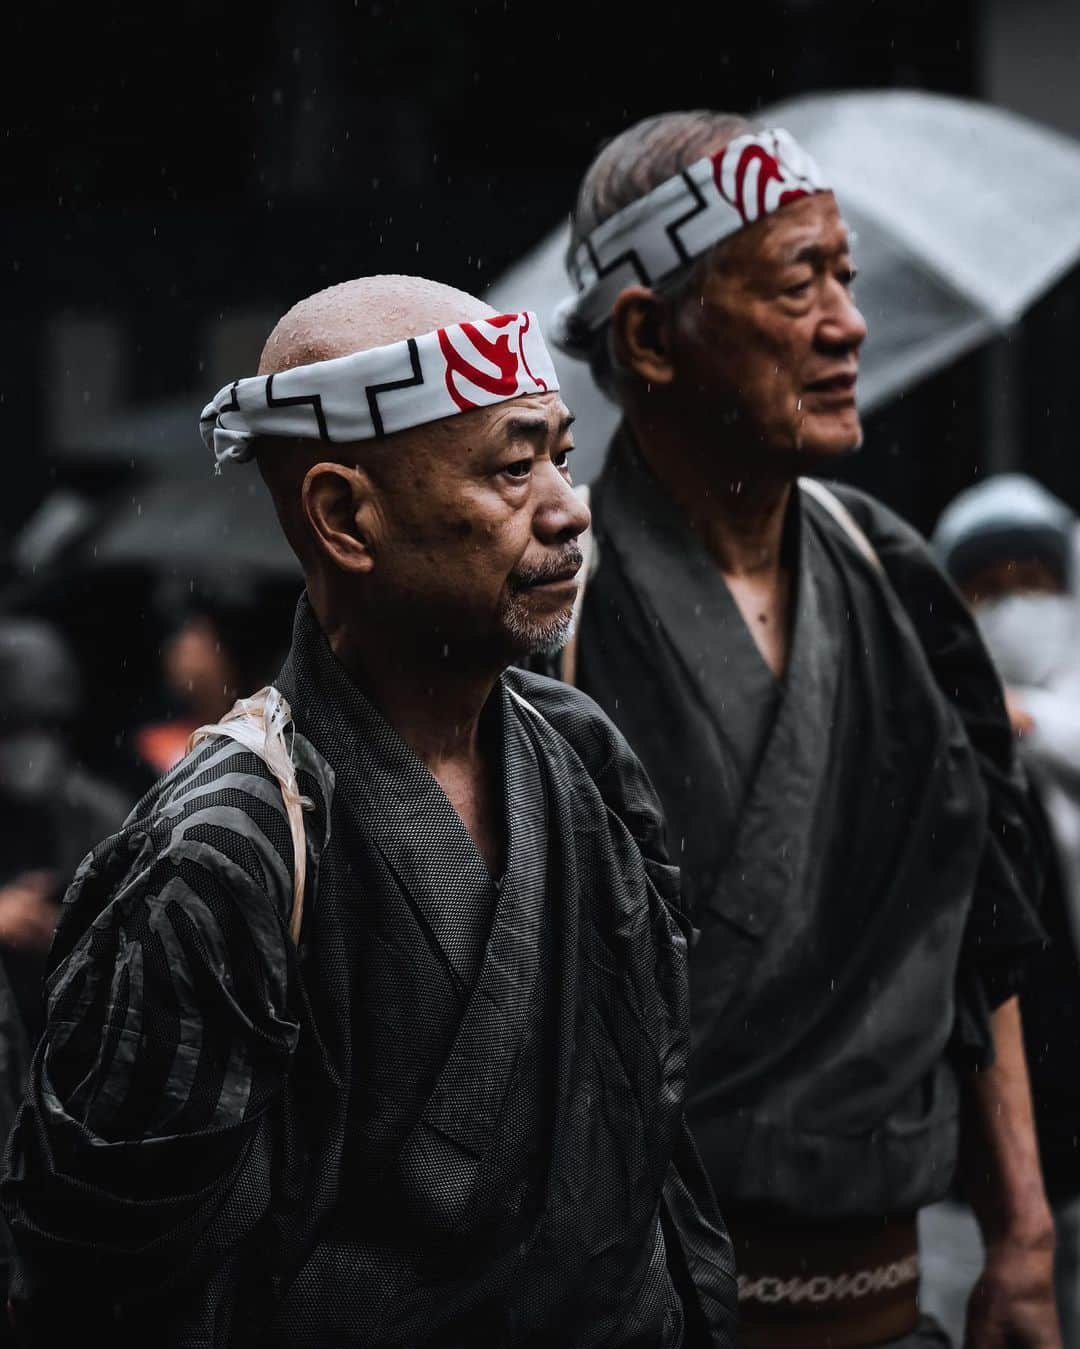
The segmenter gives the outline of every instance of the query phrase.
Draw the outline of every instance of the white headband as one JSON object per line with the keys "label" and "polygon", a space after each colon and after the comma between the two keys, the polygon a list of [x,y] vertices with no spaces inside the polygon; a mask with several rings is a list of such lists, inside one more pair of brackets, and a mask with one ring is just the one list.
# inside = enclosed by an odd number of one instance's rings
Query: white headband
{"label": "white headband", "polygon": [[250,460],[256,437],[303,438],[338,443],[377,438],[476,408],[523,396],[558,390],[558,380],[535,314],[523,311],[469,322],[366,351],[290,369],[277,374],[242,379],[224,387],[204,409],[199,423],[202,436],[218,462]]}
{"label": "white headband", "polygon": [[594,331],[609,319],[616,296],[634,283],[652,287],[737,230],[795,200],[827,188],[817,165],[786,130],[775,129],[742,135],[712,156],[704,157],[603,222],[581,241],[569,262],[569,272],[579,294],[564,304],[563,319],[571,315]]}

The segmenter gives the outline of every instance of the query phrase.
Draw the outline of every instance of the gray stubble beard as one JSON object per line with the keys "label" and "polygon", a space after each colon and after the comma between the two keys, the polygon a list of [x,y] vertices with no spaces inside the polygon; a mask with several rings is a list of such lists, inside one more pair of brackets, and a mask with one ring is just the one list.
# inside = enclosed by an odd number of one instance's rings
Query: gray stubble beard
{"label": "gray stubble beard", "polygon": [[557,654],[572,637],[576,623],[576,613],[570,607],[562,614],[545,621],[539,621],[530,617],[518,596],[514,594],[504,609],[501,617],[504,630],[509,636],[514,647],[522,656],[547,656]]}

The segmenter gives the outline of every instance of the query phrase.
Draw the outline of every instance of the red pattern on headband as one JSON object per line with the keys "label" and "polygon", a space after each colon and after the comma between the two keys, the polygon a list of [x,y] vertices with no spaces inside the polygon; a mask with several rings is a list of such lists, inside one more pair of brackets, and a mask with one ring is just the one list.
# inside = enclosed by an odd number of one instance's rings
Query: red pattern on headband
{"label": "red pattern on headband", "polygon": [[410,337],[346,356],[295,367],[270,376],[255,376],[227,384],[204,409],[200,421],[202,436],[218,462],[250,460],[256,439],[311,439],[330,444],[381,438],[479,407],[559,389],[558,378],[534,313],[525,312],[495,316]]}
{"label": "red pattern on headband", "polygon": [[519,352],[522,366],[529,377],[537,388],[543,391],[548,391],[548,383],[535,375],[529,365],[525,355],[524,342],[524,334],[529,331],[531,320],[531,313],[525,310],[521,316],[522,320],[519,332]]}
{"label": "red pattern on headband", "polygon": [[460,410],[466,411],[479,406],[458,387],[456,376],[466,380],[489,393],[505,399],[513,397],[520,389],[519,364],[537,388],[547,391],[547,384],[533,375],[524,357],[521,341],[529,326],[529,316],[514,314],[483,320],[487,327],[504,328],[521,323],[518,338],[518,350],[511,349],[509,333],[505,332],[493,340],[484,335],[474,323],[463,323],[457,327],[479,355],[497,367],[499,375],[494,375],[474,364],[451,341],[445,329],[440,329],[437,334],[440,348],[446,361],[445,380],[447,391]]}
{"label": "red pattern on headband", "polygon": [[[725,155],[730,147],[725,147],[712,157],[715,184],[722,197],[737,210],[744,224],[751,223],[767,213],[766,191],[769,183],[774,181],[781,185],[790,180],[776,157],[759,144],[750,144],[741,148],[734,172],[734,197],[725,192],[723,181],[723,168]],[[778,205],[782,206],[810,194],[803,188],[789,188],[779,194]],[[749,169],[755,161],[760,165],[756,180],[756,200],[750,196],[748,188]]]}

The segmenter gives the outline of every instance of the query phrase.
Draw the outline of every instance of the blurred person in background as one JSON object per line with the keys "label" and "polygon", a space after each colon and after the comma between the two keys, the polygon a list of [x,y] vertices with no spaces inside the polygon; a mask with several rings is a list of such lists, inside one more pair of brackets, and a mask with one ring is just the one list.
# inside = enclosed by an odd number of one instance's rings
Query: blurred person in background
{"label": "blurred person in background", "polygon": [[987,1236],[988,1256],[968,1311],[968,1343],[982,1349],[1059,1344],[1052,1278],[1053,1227],[1040,1176],[1015,990],[1020,970],[1043,936],[1029,901],[1041,888],[1040,840],[1018,766],[999,681],[968,613],[917,534],[882,504],[859,492],[801,479],[861,445],[854,386],[866,327],[852,296],[854,270],[841,209],[814,163],[784,131],[755,131],[740,117],[701,112],[650,117],[614,139],[588,168],[575,206],[568,265],[578,293],[563,307],[563,346],[584,359],[624,415],[592,497],[597,566],[584,595],[578,639],[563,667],[609,713],[641,757],[666,809],[672,851],[701,934],[692,951],[691,1124],[735,1243],[745,1342],[774,1349],[947,1344],[942,1328],[920,1314],[917,1211],[944,1196],[959,1165]]}
{"label": "blurred person in background", "polygon": [[[165,714],[136,728],[132,747],[147,777],[146,786],[182,759],[190,736],[197,727],[217,721],[241,697],[249,696],[270,682],[285,655],[280,633],[287,630],[287,617],[295,603],[295,587],[262,586],[254,576],[221,577],[198,573],[184,580],[169,579],[158,583],[154,607],[166,632],[161,648],[161,677]],[[288,594],[287,608],[278,602],[280,589]]]}
{"label": "blurred person in background", "polygon": [[81,860],[100,839],[120,827],[130,803],[108,783],[89,773],[76,759],[71,744],[78,717],[93,714],[84,704],[79,672],[72,651],[58,630],[44,621],[24,616],[0,616],[0,939],[5,967],[16,989],[22,1014],[32,1039],[40,1028],[40,975],[57,917],[59,900]]}
{"label": "blurred person in background", "polygon": [[[72,652],[56,628],[35,618],[0,615],[0,1134],[7,1139],[27,1073],[31,1046],[42,1029],[41,975],[59,912],[59,901],[78,864],[102,836],[116,831],[128,810],[126,800],[110,786],[86,772],[73,756],[70,733],[83,708],[79,674]],[[5,1228],[0,1243],[0,1279],[7,1288],[7,1234]],[[7,1320],[0,1320],[0,1343],[8,1342]]]}
{"label": "blurred person in background", "polygon": [[[1080,879],[1080,604],[1077,581],[1077,518],[1073,511],[1029,476],[1003,473],[960,494],[943,514],[932,539],[935,551],[973,610],[981,632],[1006,685],[1008,707],[1022,756],[1044,812],[1053,846],[1041,911],[1049,942],[1028,971],[1020,996],[1042,1169],[1057,1228],[1056,1281],[1063,1332],[1068,1349],[1080,1348]],[[928,1260],[943,1307],[955,1308],[965,1295],[964,1273],[977,1253],[976,1234],[965,1212],[949,1204],[928,1215]]]}

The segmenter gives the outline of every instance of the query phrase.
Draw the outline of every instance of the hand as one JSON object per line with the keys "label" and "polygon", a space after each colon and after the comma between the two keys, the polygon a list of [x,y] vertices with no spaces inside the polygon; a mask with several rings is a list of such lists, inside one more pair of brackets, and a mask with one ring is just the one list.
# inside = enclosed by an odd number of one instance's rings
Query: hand
{"label": "hand", "polygon": [[1053,1281],[1053,1231],[1047,1235],[1028,1242],[1006,1240],[988,1245],[983,1272],[969,1299],[964,1349],[1061,1349],[1061,1334],[1055,1303]]}
{"label": "hand", "polygon": [[54,872],[42,870],[21,873],[10,883],[0,888],[0,944],[17,949],[46,950],[51,943],[57,920],[58,908],[54,900],[57,888],[57,880]]}

